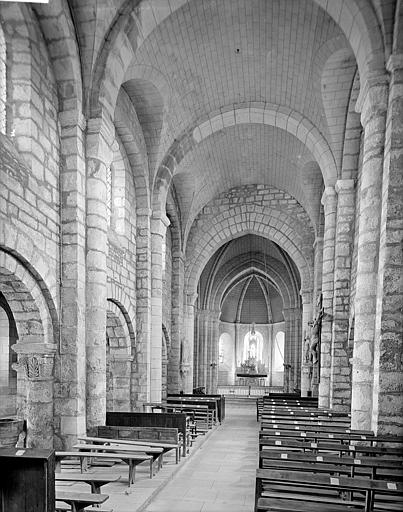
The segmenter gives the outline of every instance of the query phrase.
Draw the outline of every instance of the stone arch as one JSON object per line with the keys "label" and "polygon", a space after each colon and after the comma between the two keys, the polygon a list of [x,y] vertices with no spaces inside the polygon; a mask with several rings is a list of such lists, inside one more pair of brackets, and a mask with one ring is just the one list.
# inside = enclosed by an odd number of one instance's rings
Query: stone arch
{"label": "stone arch", "polygon": [[[13,253],[6,251],[0,244],[0,267],[3,269],[0,276],[2,283],[2,291],[8,302],[15,316],[20,342],[38,342],[50,344],[58,343],[59,338],[59,329],[57,312],[51,295],[45,283],[38,272],[26,261],[20,257],[18,259]],[[24,320],[25,316],[24,311],[32,311],[35,317],[31,323],[32,330],[28,321]],[[14,292],[18,295],[18,288],[21,287],[21,300],[12,298],[13,288],[13,282],[17,288]],[[28,301],[24,306],[24,300]],[[6,285],[7,281],[12,284]]]}
{"label": "stone arch", "polygon": [[33,241],[26,236],[7,219],[3,217],[0,226],[0,253],[3,251],[16,259],[16,262],[21,264],[37,283],[46,301],[50,316],[52,320],[53,337],[56,341],[59,336],[59,322],[57,310],[57,302],[58,286],[56,277],[43,255],[37,248]]}
{"label": "stone arch", "polygon": [[127,327],[128,338],[132,341],[131,346],[134,347],[136,342],[135,329],[135,310],[130,298],[124,291],[121,286],[113,281],[108,280],[107,285],[107,299],[108,303],[114,304],[120,311],[119,315],[126,325]]}
{"label": "stone arch", "polygon": [[396,4],[395,22],[394,26],[393,35],[393,53],[398,54],[403,52],[403,36],[402,38],[403,30],[403,2],[400,0],[398,0]]}
{"label": "stone arch", "polygon": [[[53,398],[54,376],[58,377],[58,368],[54,368],[54,356],[58,347],[58,324],[54,324],[51,312],[56,313],[54,306],[48,302],[50,296],[43,281],[39,281],[25,265],[13,255],[0,249],[0,289],[7,302],[15,320],[17,341],[12,348],[18,355],[18,362],[14,367],[17,372],[17,413],[27,421],[27,447],[52,447],[54,431],[54,402]],[[38,393],[32,393],[35,385],[42,393],[39,398]]]}
{"label": "stone arch", "polygon": [[66,0],[53,0],[46,5],[36,5],[34,9],[37,15],[43,35],[47,44],[47,47],[52,60],[56,79],[60,104],[60,111],[66,111],[75,108],[80,111],[83,99],[81,68],[77,38],[69,6]]}
{"label": "stone arch", "polygon": [[135,358],[134,354],[135,340],[133,327],[127,311],[122,304],[114,299],[108,298],[107,303],[106,314],[107,318],[106,323],[106,396],[107,410],[112,411],[126,411],[131,410],[132,399],[131,395],[132,363]]}
{"label": "stone arch", "polygon": [[333,183],[337,178],[336,166],[333,155],[328,143],[325,138],[309,119],[298,112],[285,106],[262,102],[259,104],[254,103],[247,107],[243,106],[233,106],[222,109],[222,112],[216,114],[198,125],[194,128],[192,133],[194,141],[198,144],[205,138],[216,132],[231,126],[239,124],[247,124],[251,123],[264,124],[283,129],[298,138],[309,150],[317,161],[321,169],[325,183]]}
{"label": "stone arch", "polygon": [[222,267],[217,275],[216,284],[212,290],[211,297],[207,305],[207,309],[219,310],[224,295],[230,287],[234,285],[241,277],[245,278],[253,274],[260,276],[264,279],[269,280],[278,291],[282,299],[285,308],[295,307],[298,303],[298,298],[295,290],[293,290],[293,284],[290,280],[286,278],[284,266],[272,258],[267,266],[261,261],[254,257],[250,257],[246,255],[239,259],[238,265],[234,268],[230,262]]}
{"label": "stone arch", "polygon": [[[256,190],[256,186],[251,186],[246,189],[234,189],[225,194],[219,196],[205,207],[196,219],[186,243],[186,253],[196,255],[192,263],[185,268],[185,281],[186,293],[195,293],[198,280],[203,269],[209,259],[219,247],[228,241],[246,234],[256,234],[270,239],[279,245],[295,262],[300,273],[302,289],[312,289],[313,266],[312,262],[313,256],[312,248],[314,240],[314,234],[307,215],[299,204],[287,194],[273,188]],[[280,209],[274,197],[274,190],[285,199]],[[249,197],[256,192],[254,202],[246,201],[242,197]],[[287,197],[289,202],[287,207]]]}
{"label": "stone arch", "polygon": [[114,124],[122,146],[124,147],[125,153],[129,162],[136,192],[136,206],[143,209],[150,207],[150,179],[146,145],[141,126],[134,107],[125,91],[121,90],[118,95],[116,107],[114,115]]}
{"label": "stone arch", "polygon": [[375,12],[372,5],[364,0],[342,0],[342,2],[329,2],[326,0],[314,0],[340,27],[350,44],[355,55],[361,77],[363,82],[372,74],[384,73],[385,58],[384,51],[383,38]]}
{"label": "stone arch", "polygon": [[275,219],[268,214],[260,211],[262,218],[262,222],[254,222],[252,212],[247,212],[246,209],[241,209],[244,219],[237,223],[231,223],[228,218],[217,218],[215,223],[209,223],[208,228],[205,233],[199,233],[200,237],[198,243],[189,245],[189,250],[198,255],[193,264],[188,266],[185,270],[185,285],[187,288],[187,293],[194,293],[202,270],[210,258],[218,248],[231,239],[237,238],[246,234],[254,234],[268,238],[276,243],[286,251],[292,258],[295,262],[301,275],[301,284],[303,288],[312,288],[312,263],[308,255],[303,253],[295,242],[296,233],[289,230],[290,237],[284,235],[281,228]]}

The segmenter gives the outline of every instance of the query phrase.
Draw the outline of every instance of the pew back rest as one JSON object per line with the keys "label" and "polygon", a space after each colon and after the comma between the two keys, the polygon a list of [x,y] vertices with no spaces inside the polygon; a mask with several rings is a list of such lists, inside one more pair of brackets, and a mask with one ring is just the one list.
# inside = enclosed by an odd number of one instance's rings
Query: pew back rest
{"label": "pew back rest", "polygon": [[180,413],[152,413],[130,412],[106,412],[106,426],[145,427],[154,427],[177,428],[178,432],[182,434],[183,444],[182,450],[185,457],[187,449],[187,421],[186,414]]}
{"label": "pew back rest", "polygon": [[178,428],[158,427],[135,427],[113,426],[97,426],[97,436],[107,438],[116,439],[139,440],[161,442],[167,443],[178,446],[179,440]]}

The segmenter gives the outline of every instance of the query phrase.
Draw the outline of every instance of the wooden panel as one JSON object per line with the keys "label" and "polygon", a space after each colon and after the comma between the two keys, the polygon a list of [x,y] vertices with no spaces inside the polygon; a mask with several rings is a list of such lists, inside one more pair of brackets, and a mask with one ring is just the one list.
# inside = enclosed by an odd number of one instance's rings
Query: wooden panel
{"label": "wooden panel", "polygon": [[55,508],[55,482],[54,477],[55,459],[53,450],[28,449],[0,448],[0,468],[1,512],[54,512]]}

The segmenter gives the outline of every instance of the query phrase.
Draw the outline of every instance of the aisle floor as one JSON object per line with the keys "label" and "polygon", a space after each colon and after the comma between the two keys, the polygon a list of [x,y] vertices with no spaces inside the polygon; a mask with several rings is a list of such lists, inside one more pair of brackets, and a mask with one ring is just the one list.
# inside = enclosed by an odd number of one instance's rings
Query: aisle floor
{"label": "aisle floor", "polygon": [[145,512],[253,512],[255,485],[255,477],[258,460],[258,424],[256,420],[256,410],[255,401],[251,401],[240,403],[227,402],[225,422],[217,428],[183,468],[177,472],[173,478],[145,509]]}

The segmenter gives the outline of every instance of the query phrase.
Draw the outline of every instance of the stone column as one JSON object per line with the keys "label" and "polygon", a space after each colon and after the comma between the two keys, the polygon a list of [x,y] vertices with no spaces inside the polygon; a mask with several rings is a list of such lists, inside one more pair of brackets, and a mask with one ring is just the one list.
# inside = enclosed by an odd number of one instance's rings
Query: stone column
{"label": "stone column", "polygon": [[171,336],[171,346],[169,355],[168,374],[168,393],[179,393],[180,381],[180,373],[179,369],[180,361],[180,344],[183,320],[183,298],[184,276],[184,253],[178,250],[173,253],[172,270],[172,313]]}
{"label": "stone column", "polygon": [[287,393],[291,392],[291,388],[292,384],[291,379],[292,366],[291,361],[291,346],[293,342],[293,326],[292,309],[283,309],[283,315],[285,323],[285,333],[284,356],[284,392]]}
{"label": "stone column", "polygon": [[243,348],[243,346],[240,337],[240,326],[239,322],[235,322],[235,330],[234,351],[234,373],[232,377],[232,381],[235,385],[237,381],[237,367],[240,366],[241,358],[240,352]]}
{"label": "stone column", "polygon": [[219,312],[212,311],[212,317],[211,321],[212,331],[211,348],[212,346],[211,356],[211,360],[213,364],[211,374],[211,381],[210,394],[216,394],[217,390],[218,379],[219,359]]}
{"label": "stone column", "polygon": [[90,119],[87,124],[87,187],[86,191],[87,203],[86,263],[87,269],[86,292],[86,378],[87,400],[86,404],[87,418],[87,429],[104,424],[106,413],[106,310],[107,292],[106,288],[107,272],[106,256],[107,252],[107,219],[106,196],[106,171],[112,159],[111,147],[114,139],[114,130],[112,124],[108,125],[101,119]]}
{"label": "stone column", "polygon": [[347,334],[348,330],[350,305],[350,289],[352,257],[354,233],[355,205],[355,191],[354,180],[350,179],[336,181],[335,189],[337,194],[337,212],[334,269],[333,319],[332,332],[330,399],[330,407],[338,411],[349,412],[351,407],[351,384]]}
{"label": "stone column", "polygon": [[132,366],[132,397],[137,397],[137,401],[132,401],[132,408],[138,407],[141,402],[150,402],[151,378],[151,278],[151,230],[150,226],[151,210],[147,208],[138,208],[136,212],[136,225],[137,229],[136,246],[136,354],[137,363]]}
{"label": "stone column", "polygon": [[200,345],[199,341],[200,339],[200,333],[201,325],[200,310],[195,307],[194,333],[194,379],[195,387],[201,386],[199,385],[200,378],[200,356],[201,358]]}
{"label": "stone column", "polygon": [[54,419],[54,378],[53,374],[54,366],[54,359],[56,351],[56,345],[43,343],[28,343],[20,342],[11,347],[18,355],[18,362],[15,369],[24,373],[26,389],[25,418],[27,422],[27,436],[26,445],[30,448],[53,448],[54,444],[54,431],[53,427]]}
{"label": "stone column", "polygon": [[185,296],[186,302],[184,306],[184,322],[183,337],[181,342],[182,346],[182,356],[180,366],[180,370],[182,381],[182,389],[184,393],[191,393],[193,389],[193,356],[194,334],[194,311],[197,294],[186,294]]}
{"label": "stone column", "polygon": [[[403,232],[403,188],[402,173],[403,163],[402,159],[403,151],[403,53],[398,53],[399,47],[389,58],[387,68],[390,73],[389,97],[386,127],[385,154],[382,178],[382,191],[379,262],[377,290],[377,308],[375,332],[373,409],[372,428],[380,433],[388,433],[396,435],[403,435],[403,426],[401,420],[403,413],[403,355],[402,343],[403,321],[402,311],[403,301],[403,289],[401,285],[403,272],[402,244]],[[401,52],[403,48],[400,37]],[[401,3],[399,10],[403,10]]]}
{"label": "stone column", "polygon": [[323,237],[316,236],[313,246],[314,252],[314,280],[313,287],[312,304],[316,304],[321,293],[322,287],[322,282],[323,260]]}
{"label": "stone column", "polygon": [[55,435],[61,439],[55,444],[59,448],[69,448],[77,441],[77,437],[86,433],[86,346],[85,342],[86,316],[86,270],[85,211],[86,207],[85,192],[86,167],[85,162],[85,132],[86,122],[81,112],[75,111],[59,112],[61,131],[61,164],[60,168],[61,192],[61,269],[60,347],[55,362]]}
{"label": "stone column", "polygon": [[166,230],[170,223],[165,214],[159,213],[153,213],[151,220],[151,302],[152,309],[151,318],[151,383],[150,400],[153,402],[160,402],[162,389],[162,254],[163,242],[166,235]]}
{"label": "stone column", "polygon": [[386,77],[379,77],[367,86],[361,111],[361,121],[364,128],[364,139],[362,171],[359,193],[360,197],[359,210],[359,218],[355,307],[355,321],[352,378],[352,429],[372,430],[373,393],[374,351],[375,338],[376,294],[379,263],[379,243],[382,202],[382,183],[385,131],[388,91]]}
{"label": "stone column", "polygon": [[208,386],[207,377],[209,360],[208,362],[208,312],[205,310],[200,310],[200,329],[199,338],[198,342],[200,346],[200,385],[204,387],[206,392]]}
{"label": "stone column", "polygon": [[302,305],[302,346],[301,369],[301,396],[306,397],[311,390],[311,384],[310,377],[312,370],[312,366],[309,361],[309,339],[310,329],[309,324],[312,320],[312,313],[313,309],[312,304],[312,292],[308,291],[301,291]]}
{"label": "stone column", "polygon": [[111,404],[112,408],[107,410],[125,412],[130,411],[131,405],[130,387],[131,375],[131,369],[134,356],[127,354],[114,354],[109,357],[110,371],[112,378],[112,389],[110,393]]}
{"label": "stone column", "polygon": [[336,213],[337,197],[333,187],[326,187],[322,197],[322,203],[324,207],[324,228],[323,251],[322,284],[322,298],[323,316],[321,326],[320,351],[320,360],[319,407],[329,407],[330,393],[330,380],[331,358],[333,305],[334,267],[335,243]]}

